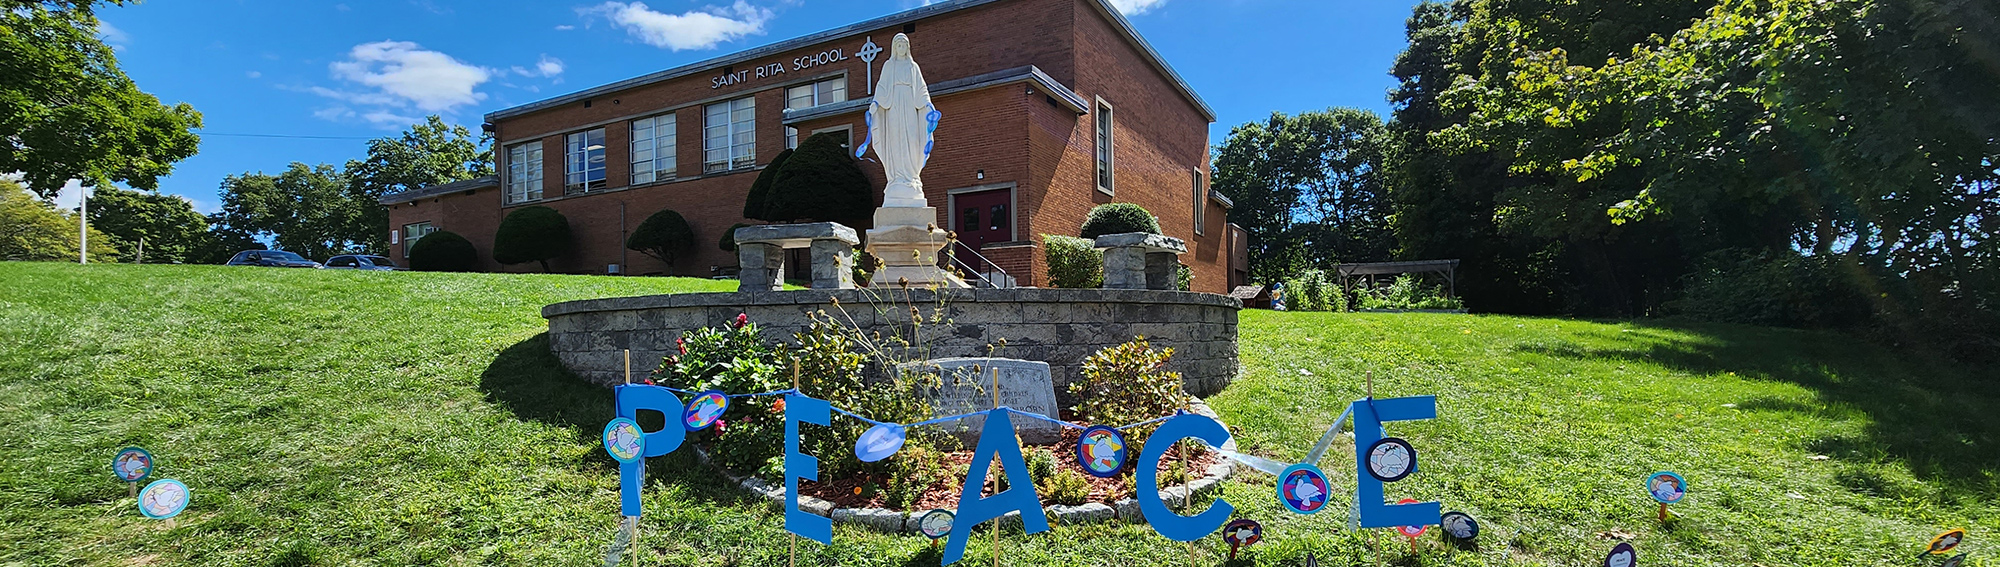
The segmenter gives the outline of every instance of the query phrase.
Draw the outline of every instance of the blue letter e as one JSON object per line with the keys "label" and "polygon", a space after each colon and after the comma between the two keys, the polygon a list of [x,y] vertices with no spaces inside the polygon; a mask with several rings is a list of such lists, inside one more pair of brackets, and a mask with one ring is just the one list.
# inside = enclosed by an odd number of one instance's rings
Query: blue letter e
{"label": "blue letter e", "polygon": [[1199,414],[1182,414],[1166,421],[1146,440],[1137,466],[1135,482],[1137,499],[1143,516],[1161,536],[1178,541],[1196,541],[1220,528],[1234,511],[1233,506],[1218,497],[1206,511],[1194,516],[1181,516],[1169,509],[1159,496],[1157,469],[1168,448],[1182,439],[1197,438],[1214,447],[1220,447],[1230,439],[1230,433],[1213,419]]}
{"label": "blue letter e", "polygon": [[[945,565],[953,564],[962,558],[970,531],[975,525],[990,520],[997,521],[1010,511],[1020,511],[1025,533],[1032,534],[1049,530],[1047,520],[1022,457],[1015,433],[1006,408],[987,411],[983,429],[964,484],[962,494],[941,563]],[[1010,487],[989,497],[980,498],[981,487],[988,474],[992,458],[1000,458],[1003,476]]]}
{"label": "blue letter e", "polygon": [[798,480],[817,480],[819,460],[815,457],[801,453],[800,422],[828,425],[830,420],[830,407],[829,402],[794,393],[786,395],[785,415],[786,423],[786,455],[784,460],[787,497],[785,524],[788,532],[825,544],[831,544],[831,519],[808,513],[799,508]]}
{"label": "blue letter e", "polygon": [[666,415],[666,426],[659,430],[643,434],[645,451],[641,459],[620,465],[621,512],[623,516],[636,517],[642,514],[641,499],[645,458],[663,456],[676,450],[684,441],[687,430],[677,423],[684,410],[682,401],[665,387],[629,384],[616,386],[614,390],[616,416],[636,420],[639,410],[657,411]]}

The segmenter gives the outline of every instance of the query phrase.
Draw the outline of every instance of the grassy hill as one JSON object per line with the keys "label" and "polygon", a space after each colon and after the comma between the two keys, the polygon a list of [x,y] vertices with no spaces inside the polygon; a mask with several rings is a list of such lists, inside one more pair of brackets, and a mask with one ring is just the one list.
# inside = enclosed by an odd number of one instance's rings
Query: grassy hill
{"label": "grassy hill", "polygon": [[[0,565],[595,565],[616,524],[616,468],[595,442],[609,411],[609,392],[570,379],[547,352],[538,307],[572,298],[733,289],[733,283],[678,279],[289,271],[248,268],[0,263]],[[1245,312],[1242,329],[1246,376],[1212,401],[1246,449],[1278,459],[1298,459],[1373,371],[1378,397],[1436,394],[1441,418],[1389,426],[1418,447],[1423,472],[1391,487],[1391,498],[1435,499],[1479,517],[1486,531],[1475,549],[1448,549],[1429,536],[1418,551],[1379,529],[1372,534],[1389,565],[1595,565],[1614,538],[1632,538],[1647,565],[1910,565],[1925,540],[1947,527],[1969,527],[1974,564],[2000,564],[1990,540],[2000,529],[2000,434],[1992,373],[1889,352],[1838,335],[1755,328],[1450,315],[1360,315]],[[786,551],[780,511],[727,488],[681,453],[652,462],[642,543],[648,565],[783,565]],[[1269,477],[1249,472],[1222,492],[1241,514],[1264,522],[1267,540],[1235,565],[1296,565],[1310,552],[1327,565],[1372,564],[1369,538],[1344,530],[1343,495],[1329,513],[1295,517],[1278,509]],[[1005,565],[1182,565],[1190,550],[1136,525],[1084,525],[1001,539]],[[113,450],[142,444],[159,456],[158,475],[186,481],[196,500],[173,525],[142,519],[106,467]],[[803,542],[799,565],[937,565],[937,551],[924,538],[886,536],[841,528],[832,547]],[[1659,468],[1683,473],[1694,488],[1673,522],[1659,524],[1639,483]],[[1352,489],[1351,459],[1337,451],[1324,462],[1338,493]],[[1200,565],[1221,564],[1227,548],[1213,535],[1194,547]],[[974,537],[965,565],[988,565],[991,547]]]}

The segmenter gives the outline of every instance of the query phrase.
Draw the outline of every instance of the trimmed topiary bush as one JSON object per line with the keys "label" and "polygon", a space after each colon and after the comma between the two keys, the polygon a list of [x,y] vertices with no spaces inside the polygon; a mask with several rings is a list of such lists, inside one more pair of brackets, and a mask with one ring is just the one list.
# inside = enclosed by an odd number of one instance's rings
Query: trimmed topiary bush
{"label": "trimmed topiary bush", "polygon": [[660,260],[666,264],[670,274],[674,266],[676,253],[692,247],[695,243],[695,237],[691,228],[682,215],[670,209],[663,209],[650,216],[637,227],[628,238],[625,244],[627,249],[637,251]]}
{"label": "trimmed topiary bush", "polygon": [[1089,213],[1085,222],[1081,225],[1080,236],[1086,239],[1094,239],[1102,235],[1138,232],[1160,234],[1162,230],[1156,217],[1139,205],[1130,203],[1110,203],[1095,207]]}
{"label": "trimmed topiary bush", "polygon": [[1049,270],[1049,286],[1059,288],[1100,288],[1103,280],[1102,253],[1094,248],[1094,242],[1081,238],[1044,234],[1044,250]]}
{"label": "trimmed topiary bush", "polygon": [[744,218],[776,222],[780,219],[767,218],[769,192],[782,166],[796,151],[792,149],[786,149],[777,154],[759,174],[749,190],[743,210]]}
{"label": "trimmed topiary bush", "polygon": [[411,245],[409,252],[409,268],[418,271],[453,272],[472,272],[479,268],[476,250],[472,244],[462,236],[450,231],[437,231],[421,238]]}
{"label": "trimmed topiary bush", "polygon": [[811,136],[802,142],[796,152],[779,167],[766,198],[766,208],[763,215],[756,218],[778,222],[806,220],[841,222],[853,224],[872,215],[875,205],[872,186],[845,145],[846,134],[829,132]]}
{"label": "trimmed topiary bush", "polygon": [[754,225],[747,223],[736,223],[723,232],[718,242],[719,248],[726,252],[736,252],[736,245],[733,236],[738,229]]}
{"label": "trimmed topiary bush", "polygon": [[492,253],[494,260],[502,264],[517,264],[529,262],[538,262],[546,273],[551,271],[547,261],[560,255],[568,250],[571,244],[571,230],[566,217],[553,209],[542,206],[532,206],[515,210],[504,218],[497,229]]}

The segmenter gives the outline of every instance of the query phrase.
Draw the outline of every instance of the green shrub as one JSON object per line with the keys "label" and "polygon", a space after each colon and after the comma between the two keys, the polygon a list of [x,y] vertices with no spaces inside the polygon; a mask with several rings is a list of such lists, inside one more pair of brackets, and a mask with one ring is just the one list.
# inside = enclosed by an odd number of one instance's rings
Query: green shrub
{"label": "green shrub", "polygon": [[928,488],[940,484],[954,485],[963,476],[952,476],[954,462],[947,452],[921,445],[907,445],[893,458],[888,460],[893,469],[884,492],[886,504],[893,509],[908,510],[914,506]]}
{"label": "green shrub", "polygon": [[777,222],[781,219],[765,218],[768,210],[770,189],[781,167],[796,151],[792,149],[785,149],[775,156],[757,176],[748,193],[742,214],[744,218]]}
{"label": "green shrub", "polygon": [[1093,239],[1104,235],[1136,232],[1161,233],[1161,228],[1156,217],[1139,205],[1131,203],[1110,203],[1095,207],[1089,213],[1080,230],[1080,237],[1087,239]]}
{"label": "green shrub", "polygon": [[766,196],[766,209],[760,218],[777,222],[807,219],[858,224],[858,220],[870,217],[875,207],[874,188],[845,146],[847,138],[845,133],[829,132],[814,135],[802,141],[796,152],[779,167]]}
{"label": "green shrub", "polygon": [[1046,448],[1036,447],[1029,447],[1024,450],[1024,459],[1032,482],[1038,486],[1045,486],[1047,482],[1056,476],[1058,467],[1054,457]]}
{"label": "green shrub", "polygon": [[1172,348],[1153,350],[1145,338],[1140,339],[1100,350],[1086,358],[1081,364],[1081,377],[1069,384],[1069,391],[1077,401],[1075,411],[1085,422],[1116,427],[1168,414],[1186,407],[1190,399],[1183,389],[1181,375],[1163,370],[1174,352]]}
{"label": "green shrub", "polygon": [[1044,251],[1049,269],[1049,286],[1057,288],[1096,288],[1101,286],[1103,280],[1102,265],[1102,253],[1094,248],[1093,241],[1081,238],[1044,234]]}
{"label": "green shrub", "polygon": [[[793,337],[797,344],[785,347],[800,365],[802,393],[879,421],[905,423],[931,418],[933,410],[918,390],[918,380],[900,376],[873,383],[863,377],[862,368],[867,359],[853,334],[825,314],[815,314],[807,328]],[[871,425],[856,420],[839,419],[820,433],[805,437],[809,453],[820,455],[823,478],[839,478],[858,473],[873,474],[890,474],[894,470],[888,462],[862,463],[852,455],[855,443]],[[906,444],[917,445],[934,443],[935,429],[910,431]]]}
{"label": "green shrub", "polygon": [[1360,309],[1416,310],[1454,310],[1463,308],[1462,302],[1456,297],[1446,297],[1440,286],[1423,286],[1416,276],[1403,276],[1397,278],[1391,285],[1385,288],[1365,291],[1360,294]]}
{"label": "green shrub", "polygon": [[518,209],[508,214],[498,226],[492,251],[494,261],[504,264],[517,264],[538,261],[545,273],[550,271],[548,260],[559,256],[568,250],[571,244],[571,231],[567,218],[552,208],[541,206],[533,206]]}
{"label": "green shrub", "polygon": [[1045,503],[1050,503],[1071,506],[1081,505],[1088,501],[1092,487],[1089,481],[1082,472],[1072,469],[1063,469],[1041,484],[1038,491]]}
{"label": "green shrub", "polygon": [[409,266],[411,270],[445,272],[467,272],[476,271],[479,267],[476,249],[467,239],[453,232],[440,230],[423,237],[409,246]]}
{"label": "green shrub", "polygon": [[[729,394],[755,393],[779,390],[790,386],[789,373],[777,350],[764,342],[758,325],[739,318],[742,323],[720,328],[705,328],[685,332],[677,342],[678,353],[668,356],[652,374],[650,380],[662,385],[692,391],[719,390]],[[708,442],[711,458],[725,469],[741,472],[769,473],[771,460],[780,458],[784,447],[784,417],[779,399],[767,398],[734,398],[720,421],[709,429],[688,434],[691,442]],[[667,416],[669,427],[676,426],[680,416]]]}
{"label": "green shrub", "polygon": [[1285,287],[1286,306],[1289,311],[1341,311],[1345,303],[1339,296],[1338,291],[1322,270],[1305,270],[1298,276],[1286,282]]}
{"label": "green shrub", "polygon": [[625,244],[627,249],[640,252],[664,262],[671,273],[675,263],[675,257],[678,252],[692,247],[695,241],[695,237],[691,228],[682,215],[670,209],[663,209],[650,216],[632,231]]}
{"label": "green shrub", "polygon": [[1191,268],[1185,264],[1178,264],[1176,274],[1176,288],[1180,291],[1192,291],[1193,274]]}
{"label": "green shrub", "polygon": [[735,252],[736,250],[734,235],[738,229],[755,225],[747,223],[736,223],[723,232],[718,242],[719,248],[726,252]]}
{"label": "green shrub", "polygon": [[1740,250],[1726,250],[1705,256],[1699,269],[1691,274],[1679,298],[1666,304],[1668,312],[1703,320],[1758,325],[1815,328],[1851,327],[1866,324],[1872,317],[1870,297],[1853,283],[1855,278],[1835,264],[1837,258],[1829,255],[1805,256],[1789,252],[1780,254],[1758,253]]}

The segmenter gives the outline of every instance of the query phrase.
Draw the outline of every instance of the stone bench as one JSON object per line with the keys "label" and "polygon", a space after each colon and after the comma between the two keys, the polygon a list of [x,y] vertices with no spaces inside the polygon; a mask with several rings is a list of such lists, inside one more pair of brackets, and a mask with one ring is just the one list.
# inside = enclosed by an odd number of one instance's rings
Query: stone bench
{"label": "stone bench", "polygon": [[811,289],[853,289],[854,248],[860,241],[854,229],[837,223],[824,222],[818,223],[749,226],[737,229],[734,234],[739,260],[739,291],[782,291],[786,249],[809,248],[811,252]]}
{"label": "stone bench", "polygon": [[1152,233],[1135,232],[1105,235],[1096,237],[1094,247],[1103,251],[1103,287],[1115,289],[1177,290],[1178,255],[1187,252],[1185,242],[1180,239]]}

